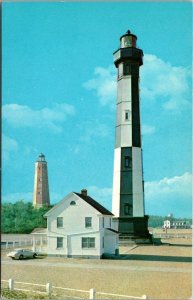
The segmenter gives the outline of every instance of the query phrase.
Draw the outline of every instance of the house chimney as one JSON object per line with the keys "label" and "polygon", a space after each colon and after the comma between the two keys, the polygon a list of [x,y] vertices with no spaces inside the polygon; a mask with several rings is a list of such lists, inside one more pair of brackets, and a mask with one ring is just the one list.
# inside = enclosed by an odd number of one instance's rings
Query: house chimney
{"label": "house chimney", "polygon": [[87,190],[86,189],[82,189],[81,192],[82,195],[87,196]]}

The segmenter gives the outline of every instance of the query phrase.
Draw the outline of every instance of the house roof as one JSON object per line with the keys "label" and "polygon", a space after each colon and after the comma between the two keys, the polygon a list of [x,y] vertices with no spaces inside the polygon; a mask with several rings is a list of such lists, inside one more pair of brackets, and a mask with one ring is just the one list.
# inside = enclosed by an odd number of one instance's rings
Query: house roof
{"label": "house roof", "polygon": [[66,197],[58,203],[43,216],[46,217],[47,217],[51,215],[53,211],[63,203],[69,196],[73,194],[77,196],[86,202],[101,213],[101,214],[106,215],[112,215],[113,217],[113,214],[108,210],[88,195],[86,196],[82,194],[74,192],[73,192],[69,194]]}
{"label": "house roof", "polygon": [[47,228],[34,228],[34,230],[30,233],[33,234],[46,234],[47,232]]}
{"label": "house roof", "polygon": [[97,210],[101,213],[105,215],[113,215],[112,213],[96,201],[94,199],[87,195],[86,197],[85,195],[78,193],[74,192],[74,194],[75,194],[81,198]]}
{"label": "house roof", "polygon": [[119,232],[111,228],[106,228],[106,229],[115,233],[119,233]]}

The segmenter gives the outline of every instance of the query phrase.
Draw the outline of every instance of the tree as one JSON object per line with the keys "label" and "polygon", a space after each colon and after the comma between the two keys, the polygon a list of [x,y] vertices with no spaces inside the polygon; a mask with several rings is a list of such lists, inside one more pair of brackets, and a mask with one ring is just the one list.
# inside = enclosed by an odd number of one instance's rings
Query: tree
{"label": "tree", "polygon": [[2,204],[2,223],[1,225],[2,229],[2,233],[30,233],[35,228],[39,227],[46,228],[47,224],[47,223],[46,219],[42,216],[53,206],[47,207],[37,208],[33,207],[31,203],[27,203],[22,200],[20,200],[13,204],[12,203],[8,203]]}

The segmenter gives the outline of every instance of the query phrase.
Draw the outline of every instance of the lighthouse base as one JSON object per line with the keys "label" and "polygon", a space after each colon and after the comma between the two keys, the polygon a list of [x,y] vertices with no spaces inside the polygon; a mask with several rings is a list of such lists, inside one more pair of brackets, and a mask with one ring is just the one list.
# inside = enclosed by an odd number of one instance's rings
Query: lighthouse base
{"label": "lighthouse base", "polygon": [[137,243],[152,243],[152,237],[148,230],[148,218],[150,218],[146,215],[143,217],[119,217],[118,220],[119,242],[124,241],[131,240],[136,242]]}

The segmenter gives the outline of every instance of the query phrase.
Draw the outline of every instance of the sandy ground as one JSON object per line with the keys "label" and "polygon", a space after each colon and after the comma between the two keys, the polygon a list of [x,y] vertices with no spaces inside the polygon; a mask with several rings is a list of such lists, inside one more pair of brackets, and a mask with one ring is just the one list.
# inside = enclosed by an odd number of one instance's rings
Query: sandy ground
{"label": "sandy ground", "polygon": [[[192,234],[192,229],[167,229],[167,234]],[[163,234],[161,233],[166,233],[166,231],[164,229],[160,228],[151,228],[151,231],[154,233]]]}
{"label": "sandy ground", "polygon": [[[94,288],[99,292],[111,293],[138,296],[147,295],[149,299],[188,299],[192,296],[191,275],[192,266],[191,261],[192,253],[191,240],[184,239],[166,240],[172,245],[166,245],[154,246],[152,245],[132,247],[121,247],[119,252],[123,255],[121,260],[117,260],[69,259],[49,257],[32,260],[14,261],[7,258],[4,250],[2,253],[2,268],[1,275],[2,279],[14,278],[15,280],[20,281],[44,284],[51,282],[56,286],[87,290]],[[97,298],[107,298],[97,294]]]}

